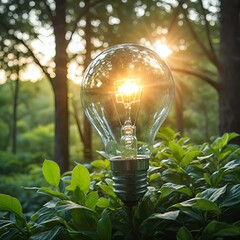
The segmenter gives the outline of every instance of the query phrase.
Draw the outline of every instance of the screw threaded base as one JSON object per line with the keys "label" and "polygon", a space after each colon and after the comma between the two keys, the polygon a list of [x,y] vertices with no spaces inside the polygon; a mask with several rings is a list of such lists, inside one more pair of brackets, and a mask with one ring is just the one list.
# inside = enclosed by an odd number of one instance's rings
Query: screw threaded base
{"label": "screw threaded base", "polygon": [[118,158],[111,159],[111,167],[113,178],[113,182],[114,190],[117,195],[126,205],[131,206],[135,206],[142,196],[146,193],[147,189],[147,171],[149,167],[149,159],[138,156],[138,159],[131,159],[127,160]]}

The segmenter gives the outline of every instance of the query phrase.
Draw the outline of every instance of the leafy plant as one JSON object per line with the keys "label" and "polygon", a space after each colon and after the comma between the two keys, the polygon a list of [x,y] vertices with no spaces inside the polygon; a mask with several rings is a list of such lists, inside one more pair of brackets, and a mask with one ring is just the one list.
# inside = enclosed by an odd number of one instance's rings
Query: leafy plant
{"label": "leafy plant", "polygon": [[92,162],[91,166],[77,164],[72,171],[61,175],[58,165],[53,161],[45,160],[42,167],[43,175],[49,186],[29,188],[40,193],[49,196],[50,200],[43,205],[40,209],[29,217],[24,214],[20,202],[15,198],[4,194],[0,194],[0,208],[4,213],[0,221],[0,239],[44,239],[48,240],[55,239],[111,239],[122,240],[139,239],[143,240],[154,239],[171,239],[186,240],[197,239],[201,240],[212,239],[239,239],[240,235],[240,151],[240,147],[229,142],[238,135],[233,133],[227,133],[211,142],[197,146],[190,143],[188,138],[181,138],[178,134],[167,128],[163,128],[158,134],[151,159],[148,174],[148,191],[135,207],[128,209],[114,193],[109,161],[105,159]]}

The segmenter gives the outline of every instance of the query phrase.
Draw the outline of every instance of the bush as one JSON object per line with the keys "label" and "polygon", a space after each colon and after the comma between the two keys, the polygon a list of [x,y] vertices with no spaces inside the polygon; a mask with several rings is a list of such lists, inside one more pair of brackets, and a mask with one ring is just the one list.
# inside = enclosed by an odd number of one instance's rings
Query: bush
{"label": "bush", "polygon": [[24,215],[21,204],[17,199],[0,193],[0,209],[4,211],[0,224],[0,239],[39,239],[43,240],[60,239],[93,239],[97,240],[124,239],[139,239],[143,240],[154,239],[171,239],[186,240],[197,239],[201,240],[216,239],[240,239],[240,223],[239,219],[240,205],[240,147],[229,143],[237,134],[226,134],[216,139],[211,143],[205,143],[199,146],[190,144],[188,138],[181,138],[171,130],[165,128],[158,133],[157,139],[151,159],[148,174],[148,191],[135,207],[127,208],[115,194],[112,185],[109,160],[97,160],[91,163],[91,172],[83,165],[77,164],[72,172],[60,175],[60,169],[54,161],[45,160],[42,167],[43,175],[49,186],[37,188],[37,192],[51,196],[50,200],[29,218]]}

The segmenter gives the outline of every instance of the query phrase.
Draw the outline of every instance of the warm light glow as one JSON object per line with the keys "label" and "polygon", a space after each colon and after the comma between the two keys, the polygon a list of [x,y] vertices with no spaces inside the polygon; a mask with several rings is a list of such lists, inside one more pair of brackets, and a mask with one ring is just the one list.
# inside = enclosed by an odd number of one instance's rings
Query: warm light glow
{"label": "warm light glow", "polygon": [[118,103],[131,104],[135,102],[139,102],[141,100],[142,88],[143,87],[138,84],[138,80],[129,78],[123,80],[117,81],[114,83],[115,87],[115,91],[116,101]]}
{"label": "warm light glow", "polygon": [[153,48],[156,53],[162,58],[165,59],[170,55],[172,54],[172,50],[165,44],[163,43],[159,40],[158,40],[153,44]]}
{"label": "warm light glow", "polygon": [[29,64],[22,72],[21,70],[21,75],[20,79],[25,80],[29,80],[34,82],[42,78],[43,76],[43,75],[40,69],[34,64]]}
{"label": "warm light glow", "polygon": [[6,81],[6,75],[4,71],[5,70],[0,70],[0,84],[4,84]]}
{"label": "warm light glow", "polygon": [[129,94],[127,95],[133,94],[139,91],[139,86],[138,86],[131,82],[127,82],[123,84],[118,87],[118,92],[120,92],[124,94]]}

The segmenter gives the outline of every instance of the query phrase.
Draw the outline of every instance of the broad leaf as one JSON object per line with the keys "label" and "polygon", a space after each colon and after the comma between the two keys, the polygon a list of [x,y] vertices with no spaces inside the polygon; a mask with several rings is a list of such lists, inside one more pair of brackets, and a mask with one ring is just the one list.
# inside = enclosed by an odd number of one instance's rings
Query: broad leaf
{"label": "broad leaf", "polygon": [[180,164],[182,168],[183,167],[184,168],[188,166],[188,165],[192,160],[198,156],[199,156],[200,152],[198,151],[190,151],[186,153],[182,159]]}
{"label": "broad leaf", "polygon": [[173,211],[162,213],[155,213],[151,215],[151,216],[146,219],[147,220],[157,219],[168,220],[173,220],[173,221],[177,219],[178,216],[180,211],[178,210],[174,211]]}
{"label": "broad leaf", "polygon": [[220,205],[222,207],[228,207],[233,206],[239,204],[240,204],[240,184],[236,184],[238,185],[228,186],[228,187],[223,200],[222,201]]}
{"label": "broad leaf", "polygon": [[177,207],[181,209],[181,207],[186,207],[195,208],[202,211],[211,211],[217,213],[215,214],[220,214],[220,208],[213,202],[207,199],[199,198],[195,198],[188,200],[174,205],[174,207]]}
{"label": "broad leaf", "polygon": [[97,191],[93,191],[91,192],[86,196],[86,200],[85,203],[86,207],[90,208],[91,209],[95,209],[96,204],[98,200],[98,193]]}
{"label": "broad leaf", "polygon": [[45,160],[43,163],[42,169],[45,180],[51,185],[57,188],[58,190],[58,187],[60,179],[60,169],[56,162],[49,160]]}
{"label": "broad leaf", "polygon": [[200,194],[198,195],[202,198],[204,198],[214,202],[218,203],[218,201],[223,195],[226,191],[226,187],[227,187],[226,185],[220,188],[210,188],[204,191]]}
{"label": "broad leaf", "polygon": [[177,233],[177,240],[194,240],[193,236],[192,235],[188,229],[184,226],[182,227],[181,227]]}
{"label": "broad leaf", "polygon": [[211,221],[205,228],[202,235],[202,239],[206,240],[211,239],[218,239],[218,237],[224,237],[239,236],[240,238],[240,227],[225,223],[217,221]]}
{"label": "broad leaf", "polygon": [[96,230],[97,226],[98,218],[98,216],[96,212],[86,207],[70,201],[60,201],[56,206],[56,208],[58,215],[62,217],[63,219],[71,224],[71,228],[72,227],[81,231],[91,231]]}
{"label": "broad leaf", "polygon": [[68,190],[74,191],[76,188],[77,186],[85,195],[88,191],[90,186],[90,175],[88,170],[87,169],[87,168],[80,164],[79,164],[73,169],[72,173],[72,177],[71,184],[65,188]]}
{"label": "broad leaf", "polygon": [[63,230],[63,227],[61,226],[56,226],[51,229],[47,231],[31,236],[29,240],[49,240],[58,239],[61,237],[57,238],[62,230]]}
{"label": "broad leaf", "polygon": [[18,199],[15,198],[8,195],[2,194],[0,194],[0,210],[2,210],[12,212],[18,215],[18,216],[22,216],[22,207]]}
{"label": "broad leaf", "polygon": [[161,198],[163,198],[167,196],[173,192],[178,192],[183,193],[189,196],[192,196],[192,192],[190,188],[189,188],[184,185],[180,185],[171,183],[168,183],[164,184],[161,188]]}
{"label": "broad leaf", "polygon": [[114,198],[116,198],[116,194],[114,193],[113,188],[107,185],[99,184],[99,187],[108,195]]}
{"label": "broad leaf", "polygon": [[102,169],[109,169],[110,167],[110,162],[107,160],[96,160],[92,162],[91,165],[97,168]]}
{"label": "broad leaf", "polygon": [[96,204],[97,206],[101,208],[105,208],[109,207],[110,203],[110,200],[106,198],[99,198]]}
{"label": "broad leaf", "polygon": [[112,227],[111,223],[110,218],[106,210],[104,210],[99,221],[98,222],[97,226],[98,238],[100,240],[111,240],[112,234]]}
{"label": "broad leaf", "polygon": [[180,161],[184,155],[185,154],[185,150],[177,143],[173,141],[172,141],[170,142],[169,143],[169,148],[171,149],[172,153],[172,154],[176,159],[176,161],[177,159],[179,163]]}
{"label": "broad leaf", "polygon": [[58,197],[60,199],[64,200],[68,200],[68,197],[64,194],[60,192],[58,192],[46,187],[41,187],[38,191],[39,193],[43,193],[51,196]]}

